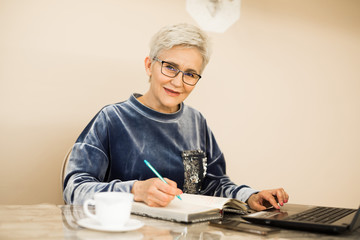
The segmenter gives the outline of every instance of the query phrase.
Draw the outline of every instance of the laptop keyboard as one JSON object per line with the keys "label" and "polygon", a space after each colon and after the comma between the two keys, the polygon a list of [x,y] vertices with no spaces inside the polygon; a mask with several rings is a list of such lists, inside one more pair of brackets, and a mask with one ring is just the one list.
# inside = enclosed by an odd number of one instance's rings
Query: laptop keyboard
{"label": "laptop keyboard", "polygon": [[355,209],[336,208],[330,207],[316,207],[300,213],[289,217],[288,219],[294,221],[303,221],[315,223],[322,223],[327,224],[332,223],[356,211]]}

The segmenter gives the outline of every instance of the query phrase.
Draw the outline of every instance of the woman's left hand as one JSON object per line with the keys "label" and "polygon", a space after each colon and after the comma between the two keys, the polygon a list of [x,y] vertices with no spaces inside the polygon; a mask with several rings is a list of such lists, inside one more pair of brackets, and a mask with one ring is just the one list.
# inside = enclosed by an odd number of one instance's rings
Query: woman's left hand
{"label": "woman's left hand", "polygon": [[282,187],[277,189],[265,190],[264,190],[250,196],[247,202],[250,208],[257,211],[265,210],[267,208],[272,206],[277,209],[280,209],[280,206],[283,206],[285,202],[286,203],[288,202],[289,196]]}

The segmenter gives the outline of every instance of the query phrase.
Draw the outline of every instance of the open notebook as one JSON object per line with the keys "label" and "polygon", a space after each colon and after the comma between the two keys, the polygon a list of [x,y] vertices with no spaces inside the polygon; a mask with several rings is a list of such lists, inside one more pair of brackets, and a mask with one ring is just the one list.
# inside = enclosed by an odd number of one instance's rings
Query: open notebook
{"label": "open notebook", "polygon": [[160,219],[186,223],[206,221],[221,218],[224,211],[236,212],[240,214],[244,214],[247,213],[248,209],[247,205],[239,200],[227,198],[209,196],[190,194],[181,194],[182,201],[176,198],[166,207],[151,207],[141,202],[134,202],[132,208],[132,213],[134,214],[156,218]]}

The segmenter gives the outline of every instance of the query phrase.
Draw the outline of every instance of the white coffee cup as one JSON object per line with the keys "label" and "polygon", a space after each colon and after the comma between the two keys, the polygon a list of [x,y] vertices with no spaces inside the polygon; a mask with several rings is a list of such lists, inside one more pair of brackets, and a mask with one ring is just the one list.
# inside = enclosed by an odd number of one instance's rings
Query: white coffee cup
{"label": "white coffee cup", "polygon": [[[86,216],[95,220],[100,224],[106,226],[123,227],[130,218],[131,211],[133,199],[133,194],[129,193],[121,192],[100,192],[94,194],[94,199],[89,199],[84,202],[83,207],[84,212]],[[89,210],[89,205],[95,205],[95,214],[91,213]]]}

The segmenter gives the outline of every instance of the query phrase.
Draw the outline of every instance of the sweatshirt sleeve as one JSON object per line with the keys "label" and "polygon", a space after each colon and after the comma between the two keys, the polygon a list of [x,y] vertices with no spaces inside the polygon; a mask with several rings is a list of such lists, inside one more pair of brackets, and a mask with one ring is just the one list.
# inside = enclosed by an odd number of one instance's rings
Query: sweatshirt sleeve
{"label": "sweatshirt sleeve", "polygon": [[206,145],[207,151],[207,171],[202,188],[201,194],[207,195],[218,196],[222,197],[235,198],[245,202],[251,195],[259,191],[253,189],[246,185],[237,185],[231,181],[229,177],[226,174],[226,164],[224,156],[219,147],[210,129],[206,126],[206,135],[207,141]]}
{"label": "sweatshirt sleeve", "polygon": [[65,173],[63,196],[66,203],[80,205],[87,199],[92,197],[96,192],[113,191],[117,191],[130,192],[135,181],[129,181],[113,180],[109,182],[106,182],[107,173],[109,164],[108,148],[107,121],[106,115],[102,110],[94,118],[83,131],[74,145],[70,155]]}

